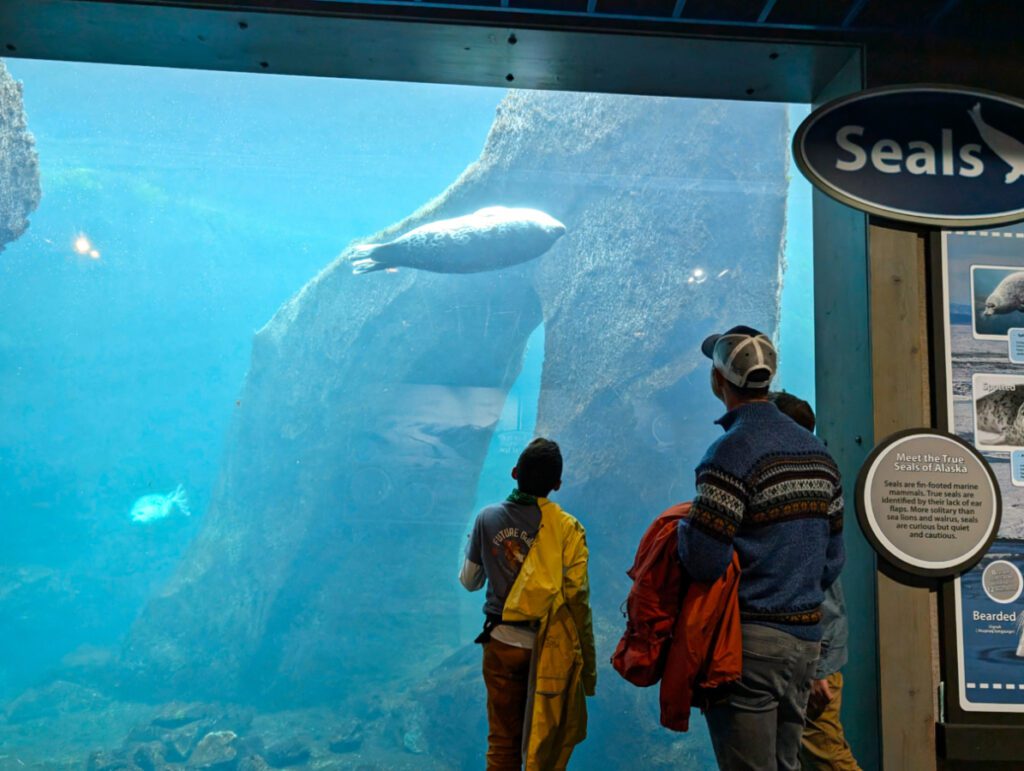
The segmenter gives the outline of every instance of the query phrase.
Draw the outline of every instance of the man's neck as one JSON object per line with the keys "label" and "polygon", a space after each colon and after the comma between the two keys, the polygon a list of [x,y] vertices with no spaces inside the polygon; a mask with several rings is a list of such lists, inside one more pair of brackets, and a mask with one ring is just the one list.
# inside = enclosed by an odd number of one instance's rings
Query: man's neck
{"label": "man's neck", "polygon": [[727,391],[724,395],[723,401],[726,407],[727,411],[731,411],[745,405],[755,403],[764,403],[769,402],[768,396],[752,398],[747,398],[739,397]]}

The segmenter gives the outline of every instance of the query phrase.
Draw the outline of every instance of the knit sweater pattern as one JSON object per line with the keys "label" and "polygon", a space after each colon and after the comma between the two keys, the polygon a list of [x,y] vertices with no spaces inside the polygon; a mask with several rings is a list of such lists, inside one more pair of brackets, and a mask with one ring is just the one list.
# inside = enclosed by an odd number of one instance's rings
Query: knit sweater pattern
{"label": "knit sweater pattern", "polygon": [[752,402],[734,409],[718,421],[726,433],[712,444],[696,471],[696,494],[689,519],[679,522],[678,547],[683,566],[695,581],[714,581],[724,573],[735,549],[741,566],[739,598],[742,621],[776,628],[805,640],[820,641],[823,593],[837,579],[845,559],[843,540],[843,495],[838,467],[821,441],[767,402]]}

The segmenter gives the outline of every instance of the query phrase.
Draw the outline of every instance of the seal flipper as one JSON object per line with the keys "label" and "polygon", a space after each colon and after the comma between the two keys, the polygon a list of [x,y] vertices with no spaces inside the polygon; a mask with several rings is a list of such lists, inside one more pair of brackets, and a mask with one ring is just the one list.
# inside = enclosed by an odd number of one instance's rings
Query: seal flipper
{"label": "seal flipper", "polygon": [[355,245],[351,250],[347,258],[351,262],[353,269],[353,275],[359,275],[377,271],[384,270],[389,266],[385,263],[374,259],[369,255],[376,253],[380,245],[372,244]]}
{"label": "seal flipper", "polygon": [[191,517],[191,510],[187,494],[181,484],[179,484],[176,489],[174,495],[174,500],[180,512],[187,517]]}
{"label": "seal flipper", "polygon": [[385,265],[370,258],[366,258],[352,261],[353,271],[353,275],[359,275],[371,272],[374,272],[386,269]]}

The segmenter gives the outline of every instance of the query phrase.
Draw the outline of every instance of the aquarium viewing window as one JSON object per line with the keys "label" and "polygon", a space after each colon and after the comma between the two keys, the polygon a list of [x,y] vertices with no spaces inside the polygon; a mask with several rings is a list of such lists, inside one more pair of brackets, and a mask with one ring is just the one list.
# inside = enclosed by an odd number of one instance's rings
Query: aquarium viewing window
{"label": "aquarium viewing window", "polygon": [[[240,758],[257,755],[278,766],[455,769],[480,768],[487,734],[478,646],[482,596],[463,591],[456,574],[474,511],[510,492],[510,466],[535,434],[558,440],[565,456],[564,488],[554,498],[587,527],[599,660],[606,663],[623,627],[620,610],[638,537],[658,512],[693,495],[693,468],[720,430],[699,343],[711,331],[744,322],[775,336],[781,350],[780,386],[814,401],[814,343],[810,189],[792,167],[788,143],[807,106],[243,74],[10,59],[0,71],[0,146],[22,148],[0,171],[19,183],[0,198],[0,578],[0,768],[66,768],[126,756],[185,762],[209,734],[219,734]],[[574,755],[577,768],[712,768],[713,757],[701,719],[684,735],[657,728],[657,693],[636,690],[604,665],[591,707],[590,736]]]}

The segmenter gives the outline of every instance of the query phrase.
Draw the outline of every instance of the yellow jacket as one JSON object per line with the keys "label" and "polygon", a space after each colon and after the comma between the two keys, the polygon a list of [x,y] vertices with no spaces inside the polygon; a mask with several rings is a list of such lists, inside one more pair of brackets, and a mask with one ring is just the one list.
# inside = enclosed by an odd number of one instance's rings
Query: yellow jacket
{"label": "yellow jacket", "polygon": [[524,736],[525,771],[547,771],[565,768],[574,747],[586,738],[587,717],[585,695],[593,695],[596,687],[596,654],[589,601],[588,556],[584,529],[578,521],[546,498],[538,498],[541,514],[540,528],[506,600],[502,618],[507,621],[539,621],[531,669],[531,683],[527,709],[528,721]]}

